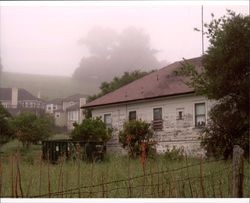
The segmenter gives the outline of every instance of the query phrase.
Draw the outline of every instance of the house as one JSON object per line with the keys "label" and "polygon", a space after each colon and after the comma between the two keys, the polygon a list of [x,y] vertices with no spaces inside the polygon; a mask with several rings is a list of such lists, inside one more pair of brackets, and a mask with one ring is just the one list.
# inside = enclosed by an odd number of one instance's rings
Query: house
{"label": "house", "polygon": [[54,111],[63,109],[62,108],[62,103],[63,99],[61,98],[57,98],[52,100],[51,100],[47,102],[46,103],[46,110],[45,108],[46,113],[51,114],[55,113],[54,112]]}
{"label": "house", "polygon": [[[177,76],[173,73],[181,66],[181,62],[175,62],[157,71],[151,73],[118,89],[84,105],[82,108],[91,109],[93,117],[101,117],[107,126],[112,126],[114,134],[112,140],[110,140],[107,146],[107,151],[122,151],[118,138],[118,131],[122,129],[124,122],[133,119],[140,119],[152,124],[154,131],[154,138],[157,142],[156,148],[158,153],[163,153],[169,148],[175,147],[184,149],[187,154],[196,154],[203,153],[200,147],[200,142],[198,139],[201,128],[207,123],[209,110],[214,103],[202,96],[196,96],[194,90],[185,83],[189,78]],[[188,63],[195,65],[195,68],[202,69],[201,57],[187,60]]]}
{"label": "house", "polygon": [[27,90],[20,88],[0,88],[0,101],[3,106],[14,116],[20,114],[20,113],[25,111],[34,112],[34,113],[39,114],[44,113],[45,108],[45,104],[44,101],[28,92]]}
{"label": "house", "polygon": [[71,130],[74,128],[73,124],[76,123],[81,123],[83,119],[83,110],[79,107],[86,103],[86,99],[83,95],[79,94],[75,94],[65,98],[60,99],[60,98],[55,99],[48,102],[47,101],[46,108],[46,113],[54,115],[55,123],[56,126],[60,127],[67,128],[67,130]]}

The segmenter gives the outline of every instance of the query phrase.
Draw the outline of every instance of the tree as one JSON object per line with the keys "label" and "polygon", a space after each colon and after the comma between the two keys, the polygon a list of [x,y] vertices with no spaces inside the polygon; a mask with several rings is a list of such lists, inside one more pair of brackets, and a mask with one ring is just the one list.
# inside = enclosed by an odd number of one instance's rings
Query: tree
{"label": "tree", "polygon": [[129,154],[129,156],[134,157],[140,156],[142,152],[142,143],[145,143],[146,151],[146,155],[148,155],[152,151],[154,144],[149,142],[151,141],[150,140],[153,136],[153,131],[150,126],[150,124],[140,120],[131,120],[133,121],[125,122],[123,128],[124,129],[119,132],[119,142],[121,142],[123,147],[127,149]]}
{"label": "tree", "polygon": [[10,123],[12,118],[11,117],[10,113],[3,107],[1,103],[0,104],[0,145],[4,144],[10,140],[13,136],[13,130]]}
{"label": "tree", "polygon": [[228,10],[228,14],[218,19],[214,19],[208,24],[204,24],[207,30],[206,34],[209,39],[210,45],[207,50],[202,59],[204,69],[198,71],[191,65],[184,62],[183,67],[176,73],[183,75],[189,76],[191,80],[187,83],[194,88],[196,93],[200,95],[204,95],[213,100],[217,100],[217,104],[212,109],[210,115],[210,120],[202,136],[202,144],[208,152],[208,154],[219,155],[223,155],[227,160],[232,154],[234,144],[239,144],[245,151],[245,155],[249,157],[249,72],[249,68],[250,20],[250,16],[244,16],[240,14],[236,14],[232,11]]}
{"label": "tree", "polygon": [[18,140],[21,141],[24,147],[29,148],[29,147],[31,143],[35,143],[39,141],[47,139],[52,135],[54,123],[53,122],[53,118],[47,115],[38,116],[33,113],[27,112],[23,112],[13,120],[13,124],[15,132],[15,134]]}
{"label": "tree", "polygon": [[[164,64],[158,61],[155,55],[158,51],[150,47],[150,37],[142,30],[138,29],[134,27],[129,27],[125,29],[120,33],[118,33],[112,29],[96,27],[89,31],[88,35],[83,39],[79,41],[85,45],[89,52],[90,56],[88,57],[83,57],[78,68],[74,71],[73,78],[80,81],[85,80],[89,81],[90,78],[97,81],[109,81],[116,75],[120,75],[126,71],[141,70],[146,71],[158,68]],[[166,62],[163,62],[166,66]]]}
{"label": "tree", "polygon": [[150,73],[150,72],[141,71],[135,70],[137,71],[126,72],[120,77],[114,77],[112,81],[110,82],[102,82],[100,87],[101,91],[99,94],[93,95],[88,98],[88,100],[89,102],[108,93],[113,91],[127,84],[132,82],[133,81],[138,79]]}
{"label": "tree", "polygon": [[[74,125],[74,129],[71,134],[73,140],[80,141],[85,141],[86,143],[84,147],[84,149],[83,158],[87,159],[90,161],[98,160],[99,159],[103,159],[104,152],[106,151],[106,142],[110,139],[112,134],[112,130],[106,127],[105,123],[99,118],[85,118],[82,122],[81,124],[76,124]],[[102,149],[98,148],[98,144],[100,147],[100,142],[102,142]]]}
{"label": "tree", "polygon": [[88,119],[84,119],[81,124],[75,124],[74,129],[71,134],[73,140],[91,142],[91,141],[100,142],[107,142],[111,137],[111,130],[107,128],[104,122],[99,118],[86,118]]}

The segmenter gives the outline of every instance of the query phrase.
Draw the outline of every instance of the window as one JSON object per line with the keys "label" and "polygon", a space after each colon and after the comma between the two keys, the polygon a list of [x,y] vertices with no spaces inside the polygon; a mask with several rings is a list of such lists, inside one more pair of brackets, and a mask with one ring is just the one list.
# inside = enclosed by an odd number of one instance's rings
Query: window
{"label": "window", "polygon": [[136,111],[130,111],[129,114],[129,121],[134,120],[136,120]]}
{"label": "window", "polygon": [[60,117],[60,113],[58,113],[60,112],[56,113],[56,117],[59,118]]}
{"label": "window", "polygon": [[111,128],[112,127],[112,123],[111,114],[104,114],[104,122],[108,128]]}
{"label": "window", "polygon": [[162,120],[162,108],[154,108],[153,111],[153,118],[154,122],[156,120]]}
{"label": "window", "polygon": [[184,108],[177,108],[177,120],[183,120],[184,118],[183,119],[184,113]]}
{"label": "window", "polygon": [[163,128],[162,112],[162,108],[154,108],[153,111],[153,129],[156,130],[162,130]]}
{"label": "window", "polygon": [[51,107],[49,105],[47,109],[50,110],[51,110]]}
{"label": "window", "polygon": [[206,122],[206,116],[205,103],[199,103],[195,104],[195,127],[200,127],[205,126]]}
{"label": "window", "polygon": [[56,108],[56,106],[53,106],[54,111]]}
{"label": "window", "polygon": [[181,114],[184,112],[180,111],[178,113],[178,119],[181,120],[183,119],[183,115]]}

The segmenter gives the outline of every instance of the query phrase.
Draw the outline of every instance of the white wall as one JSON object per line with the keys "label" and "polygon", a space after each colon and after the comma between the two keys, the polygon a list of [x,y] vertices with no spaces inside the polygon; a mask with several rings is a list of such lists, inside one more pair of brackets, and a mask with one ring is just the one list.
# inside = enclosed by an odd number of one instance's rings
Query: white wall
{"label": "white wall", "polygon": [[[158,140],[157,151],[161,153],[165,152],[167,147],[171,148],[174,146],[180,147],[184,147],[184,149],[187,153],[192,154],[202,153],[199,147],[199,141],[196,139],[198,138],[200,129],[195,128],[195,124],[194,107],[195,103],[205,102],[206,112],[206,120],[207,118],[207,114],[209,111],[213,102],[209,101],[203,97],[199,96],[190,95],[188,96],[182,96],[165,98],[156,100],[146,101],[130,104],[125,104],[100,108],[94,108],[92,111],[92,117],[104,117],[104,114],[111,114],[112,118],[112,126],[114,129],[114,138],[110,141],[113,143],[118,143],[118,138],[117,133],[122,127],[124,122],[128,120],[129,111],[136,111],[137,115],[137,119],[141,119],[147,122],[151,123],[153,119],[153,108],[162,107],[163,130],[155,133],[156,135],[156,140]],[[177,117],[179,108],[183,110],[183,120],[178,120]]]}

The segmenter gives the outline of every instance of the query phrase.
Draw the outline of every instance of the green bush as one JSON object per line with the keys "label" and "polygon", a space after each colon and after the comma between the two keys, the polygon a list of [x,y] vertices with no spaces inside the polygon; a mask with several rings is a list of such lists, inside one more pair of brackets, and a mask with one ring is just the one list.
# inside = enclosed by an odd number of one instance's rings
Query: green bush
{"label": "green bush", "polygon": [[[76,141],[83,141],[87,142],[84,147],[84,154],[83,158],[88,159],[86,160],[92,161],[103,160],[105,151],[106,151],[105,144],[111,137],[112,133],[112,130],[106,127],[105,123],[99,118],[87,118],[83,120],[81,124],[74,124],[74,129],[71,134],[72,139]],[[100,149],[100,144],[97,143],[99,142],[103,142],[102,146]]]}
{"label": "green bush", "polygon": [[53,118],[47,115],[39,116],[35,115],[34,113],[28,112],[23,112],[12,121],[12,125],[15,132],[15,135],[18,140],[22,142],[23,146],[24,146],[29,149],[30,144],[33,143],[37,143],[37,142],[48,138],[52,135],[53,131],[54,122]]}
{"label": "green bush", "polygon": [[172,149],[168,148],[167,149],[167,150],[164,155],[164,158],[168,160],[183,160],[184,158],[184,149],[182,148],[176,148],[174,145]]}
{"label": "green bush", "polygon": [[84,119],[81,124],[74,124],[74,129],[71,134],[72,139],[78,141],[89,141],[106,142],[111,138],[112,130],[106,127],[105,123],[99,118],[86,118],[88,119]]}
{"label": "green bush", "polygon": [[119,132],[119,140],[123,147],[124,148],[128,150],[129,156],[134,157],[140,156],[142,152],[142,148],[141,147],[143,142],[145,143],[146,153],[147,157],[149,154],[153,155],[155,151],[154,148],[155,143],[151,141],[150,141],[153,136],[153,131],[150,126],[150,124],[140,120],[131,120],[133,121],[125,122],[123,128],[124,129]]}

